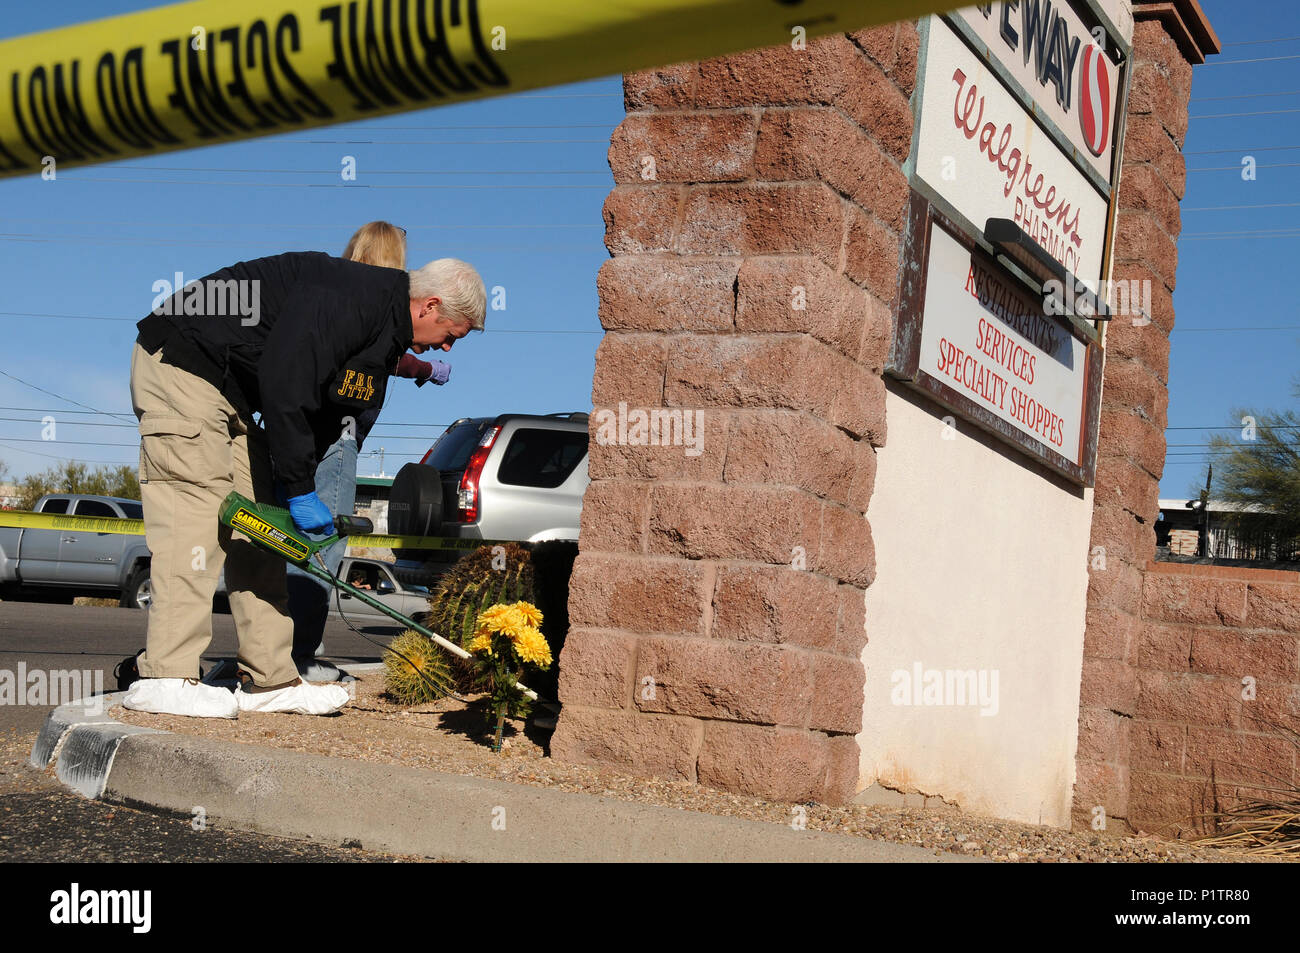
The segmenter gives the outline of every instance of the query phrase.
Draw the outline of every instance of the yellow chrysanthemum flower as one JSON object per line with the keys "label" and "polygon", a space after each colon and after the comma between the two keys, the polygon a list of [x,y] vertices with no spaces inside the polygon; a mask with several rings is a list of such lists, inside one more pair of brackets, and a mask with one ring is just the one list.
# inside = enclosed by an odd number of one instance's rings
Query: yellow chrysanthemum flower
{"label": "yellow chrysanthemum flower", "polygon": [[466,650],[472,653],[483,653],[491,655],[492,633],[481,630],[474,636],[466,646]]}
{"label": "yellow chrysanthemum flower", "polygon": [[481,612],[477,620],[477,631],[508,632],[517,625],[518,614],[512,607],[504,604],[496,604]]}
{"label": "yellow chrysanthemum flower", "polygon": [[548,643],[538,630],[530,627],[513,640],[515,651],[521,660],[546,668],[551,664],[552,658]]}
{"label": "yellow chrysanthemum flower", "polygon": [[539,630],[543,622],[543,614],[533,605],[525,601],[521,601],[514,604],[514,608],[520,613],[528,625]]}

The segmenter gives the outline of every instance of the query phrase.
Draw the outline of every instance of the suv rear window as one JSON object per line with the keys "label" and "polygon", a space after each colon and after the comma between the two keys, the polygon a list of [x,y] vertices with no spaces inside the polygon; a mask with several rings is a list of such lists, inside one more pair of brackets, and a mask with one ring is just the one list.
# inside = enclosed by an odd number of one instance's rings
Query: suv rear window
{"label": "suv rear window", "polygon": [[142,504],[122,502],[118,504],[121,508],[126,518],[139,520],[143,518]]}
{"label": "suv rear window", "polygon": [[588,434],[584,432],[528,428],[521,428],[515,432],[505,452],[497,474],[498,481],[504,484],[544,488],[556,488],[564,482],[586,455],[588,446]]}
{"label": "suv rear window", "polygon": [[101,501],[84,499],[78,501],[76,507],[76,515],[80,516],[102,518],[119,518],[117,512],[109,505]]}
{"label": "suv rear window", "polygon": [[436,442],[422,463],[436,468],[441,471],[463,471],[473,451],[477,446],[487,425],[488,420],[471,420],[451,426]]}

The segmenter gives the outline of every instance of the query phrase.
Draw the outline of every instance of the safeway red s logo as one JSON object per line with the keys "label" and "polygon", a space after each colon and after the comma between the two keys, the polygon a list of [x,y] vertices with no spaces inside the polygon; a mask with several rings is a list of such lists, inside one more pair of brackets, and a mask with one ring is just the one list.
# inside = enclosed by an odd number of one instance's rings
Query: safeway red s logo
{"label": "safeway red s logo", "polygon": [[1089,44],[1083,51],[1080,80],[1079,112],[1080,122],[1085,144],[1093,156],[1101,156],[1107,147],[1111,126],[1111,80],[1107,61],[1102,49],[1095,44]]}

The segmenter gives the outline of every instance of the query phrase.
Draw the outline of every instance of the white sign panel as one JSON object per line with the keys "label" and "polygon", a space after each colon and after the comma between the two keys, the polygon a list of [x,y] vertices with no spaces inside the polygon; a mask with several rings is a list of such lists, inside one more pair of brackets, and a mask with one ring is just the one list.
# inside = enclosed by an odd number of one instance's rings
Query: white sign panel
{"label": "white sign panel", "polygon": [[1029,94],[1039,109],[1073,142],[1076,158],[1094,168],[1107,182],[1111,181],[1115,105],[1119,89],[1119,71],[1104,53],[1106,34],[1099,25],[1091,30],[1066,0],[1001,0],[960,10],[952,15],[967,24],[988,48],[990,53]]}
{"label": "white sign panel", "polygon": [[1085,175],[1036,122],[985,64],[942,18],[930,17],[920,124],[915,150],[917,175],[981,231],[989,218],[1011,218],[1069,272],[1088,282],[1101,279],[1107,220],[1107,202]]}
{"label": "white sign panel", "polygon": [[1083,413],[1085,409],[1086,345],[1057,321],[1044,317],[1042,303],[982,255],[974,255],[940,226],[932,225],[918,368],[1075,464],[1082,464]]}

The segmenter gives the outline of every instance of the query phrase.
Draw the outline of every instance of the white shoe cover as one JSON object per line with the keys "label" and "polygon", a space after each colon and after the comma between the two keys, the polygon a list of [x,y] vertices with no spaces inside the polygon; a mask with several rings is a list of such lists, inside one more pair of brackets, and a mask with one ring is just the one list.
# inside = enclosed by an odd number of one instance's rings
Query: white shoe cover
{"label": "white shoe cover", "polygon": [[313,715],[327,715],[338,711],[346,705],[350,697],[348,691],[339,684],[312,684],[305,682],[273,691],[251,693],[241,690],[236,692],[235,696],[239,710],[274,713],[287,713]]}
{"label": "white shoe cover", "polygon": [[200,717],[236,719],[238,714],[238,706],[234,695],[228,690],[181,678],[143,678],[133,683],[127,691],[122,703],[125,708],[138,711]]}

